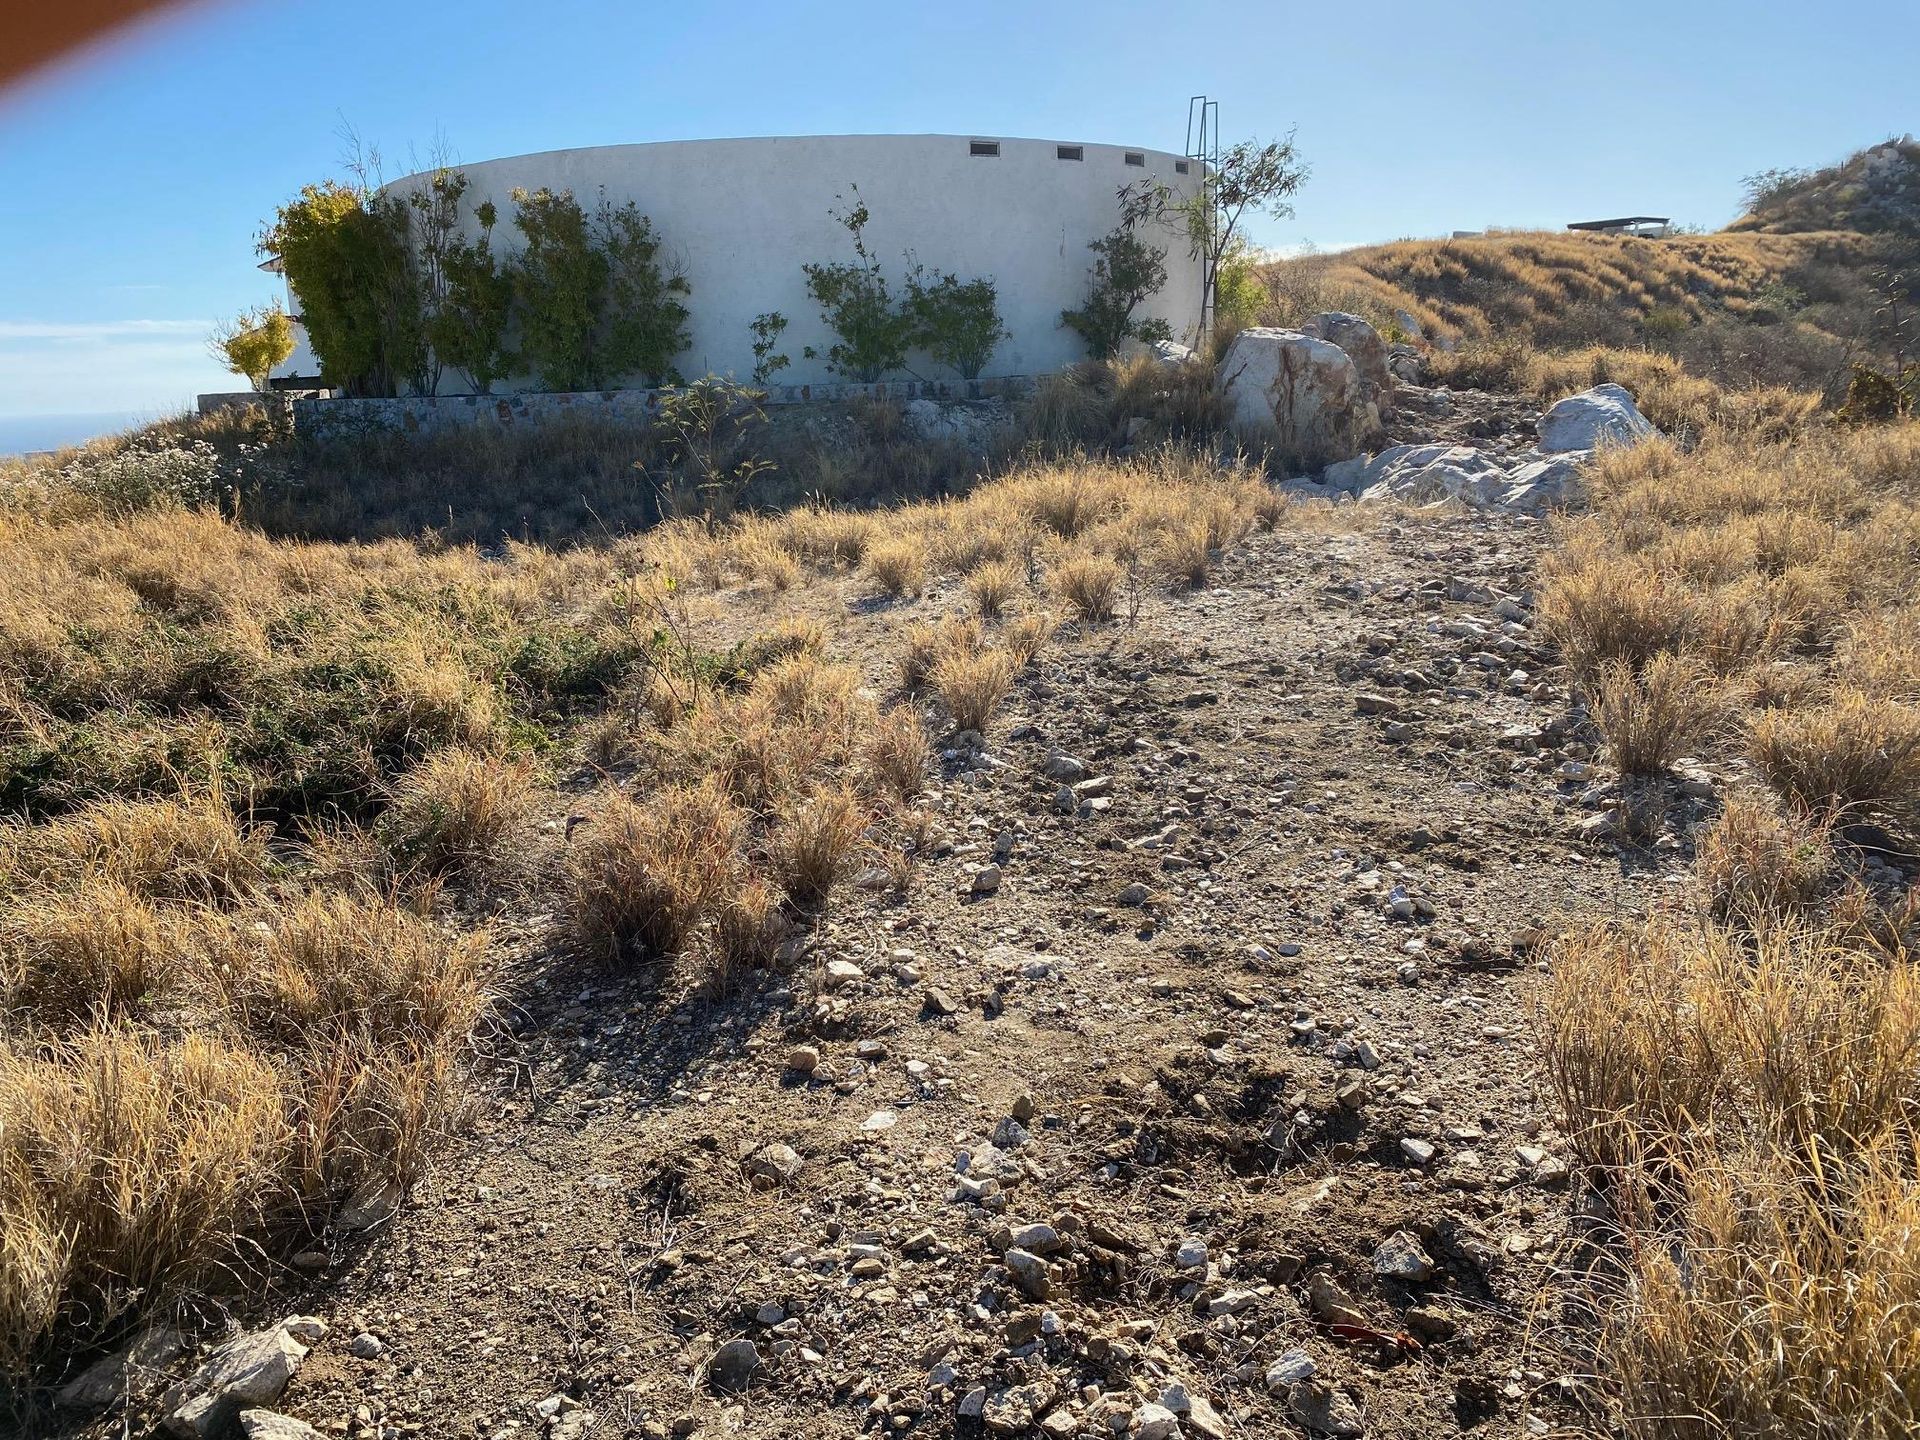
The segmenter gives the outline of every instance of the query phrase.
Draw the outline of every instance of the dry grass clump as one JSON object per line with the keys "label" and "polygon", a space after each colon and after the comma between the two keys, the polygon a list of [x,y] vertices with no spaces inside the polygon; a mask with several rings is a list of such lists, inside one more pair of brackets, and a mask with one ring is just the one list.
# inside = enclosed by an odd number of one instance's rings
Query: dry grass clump
{"label": "dry grass clump", "polygon": [[910,800],[923,789],[928,755],[928,738],[920,714],[910,706],[902,705],[882,713],[867,739],[863,764],[872,789],[901,802]]}
{"label": "dry grass clump", "polygon": [[1592,697],[1592,713],[1615,765],[1624,775],[1645,776],[1660,774],[1677,759],[1699,749],[1724,714],[1724,706],[1708,673],[1689,657],[1668,653],[1657,655],[1638,673],[1623,661],[1609,661],[1602,669]]}
{"label": "dry grass clump", "polygon": [[[129,829],[126,804],[42,827],[33,869],[17,868],[0,908],[0,1003],[10,1035],[0,1046],[0,1372],[19,1377],[62,1337],[84,1343],[135,1305],[175,1299],[180,1287],[251,1275],[264,1242],[322,1215],[333,1200],[364,1179],[412,1179],[461,1110],[467,1043],[487,1010],[483,935],[454,933],[421,916],[341,887],[292,893],[281,876],[209,886],[205,868],[184,867],[180,885],[93,852],[77,838]],[[179,802],[155,802],[133,833],[149,832]]]}
{"label": "dry grass clump", "polygon": [[957,729],[984,732],[992,716],[1010,690],[1018,666],[1014,656],[1004,648],[956,651],[946,654],[932,669],[931,680]]}
{"label": "dry grass clump", "polygon": [[1825,888],[1834,862],[1826,826],[1800,813],[1784,813],[1762,800],[1738,794],[1729,796],[1720,817],[1698,838],[1694,873],[1713,917],[1718,923],[1756,929],[1804,916]]}
{"label": "dry grass clump", "polygon": [[986,631],[977,617],[948,616],[937,623],[915,622],[907,627],[898,663],[903,689],[916,693],[928,684],[937,665],[949,655],[974,653],[986,645]]}
{"label": "dry grass clump", "polygon": [[576,933],[591,948],[611,960],[637,951],[649,957],[677,955],[733,887],[746,817],[714,777],[697,784],[672,786],[640,803],[618,790],[607,794],[570,853],[571,914]]}
{"label": "dry grass clump", "polygon": [[71,889],[21,899],[0,915],[0,1002],[54,1027],[76,1027],[94,1018],[103,1022],[131,1018],[153,1000],[163,999],[183,975],[195,931],[170,911],[111,878],[91,874]]}
{"label": "dry grass clump", "polygon": [[1911,1238],[1920,1216],[1914,1122],[1920,1091],[1920,986],[1910,955],[1858,946],[1838,928],[1776,926],[1751,939],[1659,919],[1644,926],[1585,930],[1561,944],[1540,1009],[1544,1060],[1582,1157],[1612,1174],[1629,1277],[1607,1338],[1628,1433],[1649,1437],[1827,1433],[1840,1416],[1849,1435],[1904,1436],[1920,1425],[1920,1396],[1910,1383],[1920,1361],[1920,1264]]}
{"label": "dry grass clump", "polygon": [[860,797],[844,786],[824,786],[788,809],[772,833],[770,861],[771,874],[793,903],[803,908],[816,908],[847,872],[869,822],[868,812]]}
{"label": "dry grass clump", "polygon": [[32,1045],[0,1042],[0,1375],[24,1375],[64,1330],[84,1335],[104,1332],[144,1300],[203,1284],[235,1261],[234,1237],[259,1232],[283,1192],[282,1175],[292,1145],[282,1073],[268,1060],[217,1036],[189,1035],[176,1040],[120,1029],[86,1029],[59,1041]]}
{"label": "dry grass clump", "polygon": [[[1762,444],[1720,432],[1690,451],[1662,441],[1602,454],[1592,471],[1595,512],[1566,529],[1564,546],[1545,566],[1539,613],[1606,732],[1653,716],[1651,676],[1664,657],[1683,656],[1702,672],[1697,689],[1745,701],[1754,757],[1779,793],[1800,807],[1859,806],[1906,827],[1920,817],[1911,660],[1919,657],[1910,624],[1920,600],[1920,423],[1807,436],[1791,444]],[[1687,706],[1683,684],[1673,684],[1668,698],[1703,725],[1707,706]],[[1671,743],[1693,749],[1682,728]]]}
{"label": "dry grass clump", "polygon": [[903,537],[869,546],[865,553],[865,572],[886,595],[895,598],[920,594],[926,585],[926,552],[924,543],[913,537]]}
{"label": "dry grass clump", "polygon": [[991,621],[1001,617],[1011,601],[1024,587],[1026,577],[1024,568],[1011,560],[983,560],[966,575],[965,584],[966,592],[976,611],[984,619]]}
{"label": "dry grass clump", "polygon": [[1850,691],[1839,692],[1829,703],[1797,710],[1774,710],[1761,715],[1754,723],[1751,745],[1754,760],[1775,789],[1803,806],[1835,813],[1853,809],[1889,819],[1904,827],[1920,827],[1920,707]]}
{"label": "dry grass clump", "polygon": [[739,688],[700,687],[676,725],[647,737],[633,791],[607,787],[572,847],[568,865],[569,914],[578,941],[606,959],[658,961],[686,954],[704,969],[707,982],[724,988],[737,982],[742,965],[764,963],[791,913],[817,909],[859,859],[870,827],[922,783],[925,735],[911,709],[883,712],[852,670],[801,651],[758,670]]}
{"label": "dry grass clump", "polygon": [[1080,619],[1092,625],[1113,619],[1126,574],[1121,565],[1107,555],[1073,549],[1062,552],[1051,566],[1048,577],[1050,585]]}
{"label": "dry grass clump", "polygon": [[384,843],[403,864],[431,873],[490,862],[509,839],[522,831],[531,819],[534,802],[533,765],[524,757],[509,759],[460,747],[448,747],[429,756],[390,785],[379,827]]}
{"label": "dry grass clump", "polygon": [[1042,610],[1027,610],[1014,617],[1006,624],[1001,633],[1001,643],[1014,658],[1017,666],[1023,668],[1036,658],[1051,639],[1056,628],[1055,618],[1050,612]]}

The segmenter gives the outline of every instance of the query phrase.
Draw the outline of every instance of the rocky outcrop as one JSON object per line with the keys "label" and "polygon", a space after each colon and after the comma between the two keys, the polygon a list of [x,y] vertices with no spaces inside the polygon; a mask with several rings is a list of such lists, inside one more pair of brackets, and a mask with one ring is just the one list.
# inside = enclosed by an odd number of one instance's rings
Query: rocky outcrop
{"label": "rocky outcrop", "polygon": [[1660,433],[1638,410],[1632,394],[1620,385],[1609,383],[1563,398],[1550,407],[1538,422],[1539,448],[1548,453],[1595,450],[1602,445],[1627,446]]}
{"label": "rocky outcrop", "polygon": [[1216,373],[1215,386],[1232,432],[1245,446],[1269,451],[1283,463],[1308,470],[1355,455],[1379,428],[1378,409],[1364,397],[1360,372],[1347,352],[1331,341],[1292,330],[1256,326],[1238,333]]}
{"label": "rocky outcrop", "polygon": [[1583,495],[1579,469],[1592,453],[1583,451],[1544,457],[1533,451],[1513,461],[1473,447],[1437,442],[1421,445],[1402,445],[1326,467],[1319,484],[1364,501],[1392,500],[1424,506],[1454,500],[1474,508],[1497,508],[1535,512],[1579,503]]}

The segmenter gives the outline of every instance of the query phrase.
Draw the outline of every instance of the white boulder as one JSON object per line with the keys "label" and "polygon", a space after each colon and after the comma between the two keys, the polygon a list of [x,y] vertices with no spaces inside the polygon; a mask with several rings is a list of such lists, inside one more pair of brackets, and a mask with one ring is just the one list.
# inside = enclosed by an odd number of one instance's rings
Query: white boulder
{"label": "white boulder", "polygon": [[1591,451],[1575,450],[1556,454],[1524,463],[1509,472],[1507,487],[1500,501],[1507,508],[1532,512],[1574,506],[1585,500],[1585,488],[1580,469],[1591,457]]}
{"label": "white boulder", "polygon": [[1216,373],[1215,389],[1223,400],[1230,429],[1244,445],[1273,451],[1283,462],[1310,469],[1357,454],[1379,425],[1378,411],[1363,395],[1360,373],[1348,353],[1330,341],[1293,330],[1255,326],[1237,334]]}
{"label": "white boulder", "polygon": [[1476,506],[1492,503],[1506,483],[1506,472],[1497,460],[1475,448],[1436,442],[1427,444],[1394,446],[1369,458],[1358,458],[1328,467],[1324,482],[1353,493],[1363,500],[1398,499],[1424,505],[1455,498]]}
{"label": "white boulder", "polygon": [[1632,394],[1618,384],[1606,383],[1560,400],[1550,407],[1538,423],[1539,449],[1549,453],[1596,449],[1603,445],[1628,446],[1660,433],[1638,410]]}
{"label": "white boulder", "polygon": [[1173,367],[1187,363],[1193,359],[1196,353],[1193,348],[1173,340],[1165,339],[1150,342],[1146,348],[1156,363],[1162,366]]}
{"label": "white boulder", "polygon": [[1384,397],[1391,393],[1394,381],[1390,370],[1387,346],[1373,326],[1363,318],[1346,312],[1324,312],[1314,316],[1300,326],[1301,333],[1332,342],[1346,352],[1353,361],[1365,386],[1373,387],[1367,398]]}

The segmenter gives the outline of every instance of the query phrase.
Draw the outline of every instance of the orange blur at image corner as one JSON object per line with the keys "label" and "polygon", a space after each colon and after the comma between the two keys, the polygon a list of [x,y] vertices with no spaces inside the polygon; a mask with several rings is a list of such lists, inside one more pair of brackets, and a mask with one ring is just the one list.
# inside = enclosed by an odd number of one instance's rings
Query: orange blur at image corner
{"label": "orange blur at image corner", "polygon": [[57,0],[0,0],[0,96],[48,68],[113,43],[141,26],[191,8],[191,0]]}

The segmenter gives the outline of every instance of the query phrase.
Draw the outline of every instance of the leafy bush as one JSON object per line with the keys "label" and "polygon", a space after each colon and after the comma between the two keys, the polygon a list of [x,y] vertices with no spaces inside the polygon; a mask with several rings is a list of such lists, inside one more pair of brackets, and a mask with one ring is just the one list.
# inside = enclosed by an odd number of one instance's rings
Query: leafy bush
{"label": "leafy bush", "polygon": [[1920,411],[1920,363],[1906,365],[1895,373],[1887,373],[1867,364],[1857,362],[1852,365],[1845,401],[1836,415],[1843,423],[1858,424],[1892,421]]}
{"label": "leafy bush", "polygon": [[418,280],[409,247],[408,208],[403,201],[330,181],[303,189],[299,197],[278,209],[276,220],[261,237],[259,250],[279,256],[292,289],[299,297],[309,341],[329,385],[355,395],[395,395],[401,383],[421,383],[428,359]]}
{"label": "leafy bush", "polygon": [[935,272],[930,276],[917,268],[910,277],[906,305],[913,322],[914,342],[941,364],[949,366],[968,382],[977,378],[997,347],[1010,334],[1002,323],[994,280],[985,277],[963,282],[953,275]]}
{"label": "leafy bush", "polygon": [[788,318],[779,311],[758,314],[748,326],[753,336],[752,349],[755,359],[752,378],[756,385],[767,385],[772,375],[790,365],[790,358],[776,349],[781,334],[789,324]]}
{"label": "leafy bush", "polygon": [[[854,202],[844,213],[833,212],[852,238],[856,261],[803,264],[807,291],[819,307],[823,318],[838,339],[825,354],[831,368],[837,373],[868,384],[903,366],[916,334],[915,318],[907,308],[897,304],[876,256],[869,250],[863,235],[871,214],[853,186]],[[812,359],[819,353],[810,345],[804,353]]]}
{"label": "leafy bush", "polygon": [[1162,289],[1166,283],[1165,250],[1151,245],[1137,232],[1155,213],[1138,192],[1121,191],[1122,221],[1106,235],[1088,243],[1095,257],[1090,270],[1087,302],[1078,310],[1062,311],[1061,323],[1080,335],[1094,359],[1108,359],[1128,338],[1146,342],[1171,339],[1171,327],[1163,319],[1134,320],[1135,308]]}
{"label": "leafy bush", "polygon": [[766,427],[767,417],[761,406],[762,394],[716,376],[706,376],[689,386],[662,396],[655,423],[660,463],[653,467],[655,482],[660,491],[660,514],[680,517],[697,511],[709,517],[730,515],[746,487],[772,464],[746,452],[751,438]]}
{"label": "leafy bush", "polygon": [[265,392],[271,370],[289,357],[294,347],[291,320],[277,303],[250,309],[216,329],[209,347],[215,359],[232,372],[246,378],[255,390]]}
{"label": "leafy bush", "polygon": [[590,218],[569,191],[554,192],[544,187],[536,191],[514,190],[515,224],[525,238],[526,246],[510,267],[525,360],[552,391],[594,390],[622,377],[638,374],[654,385],[674,378],[671,358],[686,347],[688,310],[678,297],[690,293],[686,281],[661,263],[661,242],[632,201],[617,207],[604,199]]}
{"label": "leafy bush", "polygon": [[428,322],[428,337],[440,361],[465,372],[476,394],[489,394],[493,382],[508,372],[516,361],[505,344],[513,294],[513,276],[495,260],[490,239],[498,214],[491,202],[483,202],[474,211],[482,232],[476,240],[450,239],[441,260],[445,288],[439,307]]}

